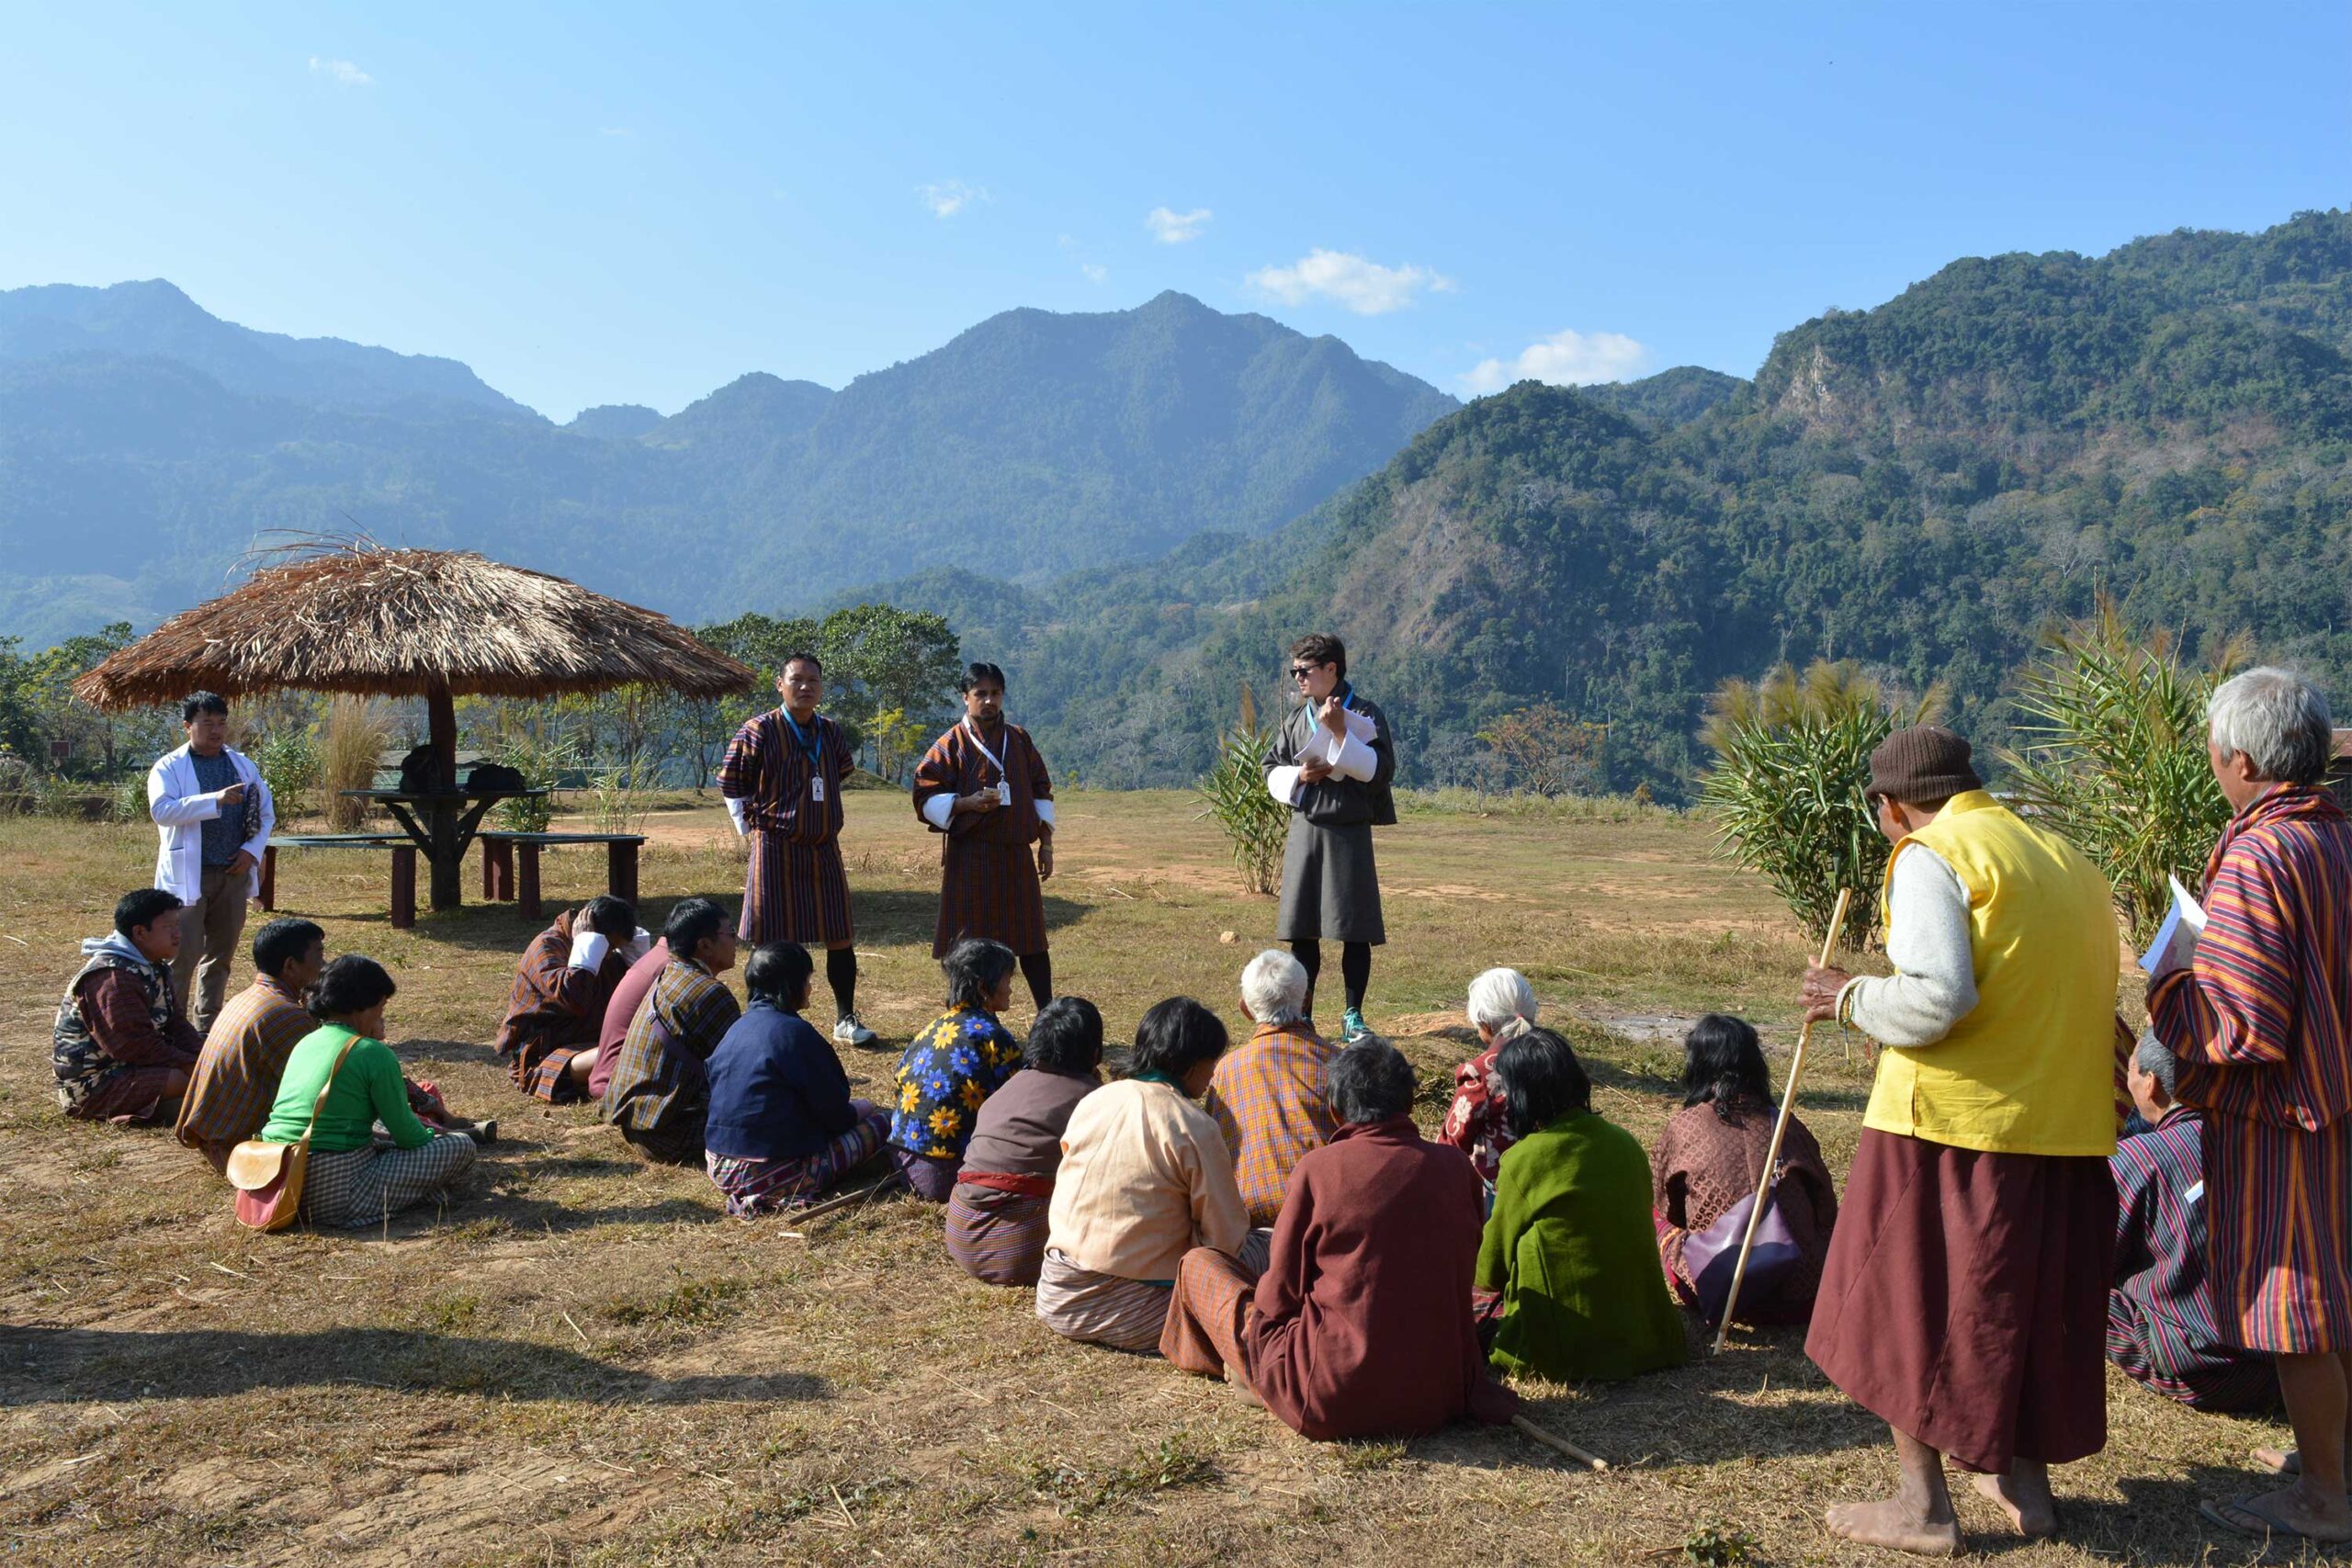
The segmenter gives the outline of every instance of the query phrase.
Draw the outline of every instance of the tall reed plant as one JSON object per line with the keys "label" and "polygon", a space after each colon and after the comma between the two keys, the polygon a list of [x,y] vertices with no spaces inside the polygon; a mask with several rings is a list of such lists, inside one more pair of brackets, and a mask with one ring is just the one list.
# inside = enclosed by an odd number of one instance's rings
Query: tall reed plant
{"label": "tall reed plant", "polygon": [[1291,808],[1272,797],[1265,785],[1263,762],[1274,731],[1260,723],[1254,694],[1244,682],[1238,721],[1219,738],[1216,762],[1194,787],[1204,805],[1200,816],[1216,820],[1228,840],[1234,862],[1245,889],[1257,895],[1279,892],[1284,847],[1291,819]]}
{"label": "tall reed plant", "polygon": [[329,823],[334,831],[347,832],[358,830],[368,818],[367,803],[347,798],[343,791],[372,788],[382,754],[393,740],[394,729],[390,707],[376,698],[340,693],[330,702],[319,759],[321,781]]}
{"label": "tall reed plant", "polygon": [[2168,880],[2176,875],[2192,888],[2230,813],[2206,756],[2205,705],[2212,691],[2244,659],[2242,643],[2227,642],[2209,670],[2185,669],[2174,639],[2161,630],[2143,641],[2134,637],[2112,604],[2103,600],[2094,616],[2057,633],[2020,678],[2013,702],[2021,744],[2002,752],[2016,806],[2062,834],[2098,863],[2111,882],[2119,911],[2139,943],[2152,939],[2170,903]]}

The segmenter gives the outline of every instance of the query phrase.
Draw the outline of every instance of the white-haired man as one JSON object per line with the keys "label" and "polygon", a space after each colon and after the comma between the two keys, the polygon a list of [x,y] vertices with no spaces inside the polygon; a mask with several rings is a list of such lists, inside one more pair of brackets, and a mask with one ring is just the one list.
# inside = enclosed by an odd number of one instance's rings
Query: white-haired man
{"label": "white-haired man", "polygon": [[2334,741],[2328,703],[2316,687],[2288,671],[2264,667],[2225,682],[2209,701],[2209,761],[2233,814],[2205,868],[2205,927],[2188,963],[2157,973],[2150,992],[2152,1030],[2178,1058],[2177,1097],[2206,1112],[2203,1154],[2210,1274],[2222,1328],[2242,1347],[2272,1356],[2300,1450],[2299,1474],[2282,1488],[2202,1508],[2206,1516],[2240,1531],[2352,1543],[2346,1467],[2348,1402],[2352,1402],[2352,825],[2324,785]]}
{"label": "white-haired man", "polygon": [[1306,1016],[1308,979],[1304,964],[1288,953],[1268,949],[1250,960],[1240,976],[1240,1004],[1256,1027],[1249,1039],[1219,1058],[1202,1104],[1217,1122],[1235,1161],[1236,1180],[1254,1229],[1242,1258],[1254,1270],[1263,1268],[1266,1242],[1283,1206],[1291,1171],[1303,1156],[1329,1143],[1338,1126],[1329,1102],[1328,1072],[1338,1049],[1317,1034]]}

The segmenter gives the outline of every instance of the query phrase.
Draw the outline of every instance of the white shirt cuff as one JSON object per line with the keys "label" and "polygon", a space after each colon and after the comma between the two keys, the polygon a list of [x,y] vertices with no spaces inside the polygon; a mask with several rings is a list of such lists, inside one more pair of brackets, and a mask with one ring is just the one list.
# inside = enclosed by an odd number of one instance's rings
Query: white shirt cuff
{"label": "white shirt cuff", "polygon": [[590,930],[575,933],[568,966],[594,973],[599,969],[611,946],[610,942],[604,934]]}
{"label": "white shirt cuff", "polygon": [[1048,827],[1055,826],[1056,820],[1053,801],[1043,799],[1036,799],[1033,803],[1041,821]]}
{"label": "white shirt cuff", "polygon": [[1300,788],[1300,768],[1293,765],[1272,767],[1267,773],[1267,787],[1269,795],[1276,801],[1287,807],[1295,805]]}
{"label": "white shirt cuff", "polygon": [[943,793],[930,797],[922,803],[922,814],[928,822],[943,831],[947,829],[953,814],[955,796],[950,793]]}
{"label": "white shirt cuff", "polygon": [[650,951],[654,940],[650,932],[642,927],[636,929],[632,939],[624,952],[631,964],[641,958]]}
{"label": "white shirt cuff", "polygon": [[747,837],[749,831],[746,820],[746,802],[739,798],[729,797],[725,800],[726,807],[739,837]]}
{"label": "white shirt cuff", "polygon": [[1334,772],[1341,776],[1360,782],[1368,782],[1375,775],[1378,757],[1372,748],[1351,734],[1340,746],[1333,766]]}

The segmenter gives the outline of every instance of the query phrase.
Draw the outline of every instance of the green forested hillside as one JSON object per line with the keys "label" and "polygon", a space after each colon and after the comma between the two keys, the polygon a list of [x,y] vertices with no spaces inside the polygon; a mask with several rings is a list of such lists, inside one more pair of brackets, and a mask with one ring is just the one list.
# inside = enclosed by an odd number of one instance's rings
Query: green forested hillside
{"label": "green forested hillside", "polygon": [[1195,773],[1245,679],[1272,697],[1285,638],[1313,626],[1338,628],[1407,740],[1407,777],[1426,784],[1471,777],[1476,731],[1504,712],[1546,701],[1611,728],[1602,764],[1608,784],[1687,794],[1703,700],[1721,679],[1818,657],[1860,659],[1912,692],[1946,684],[1957,723],[1985,739],[2003,732],[2003,685],[2054,618],[2085,615],[2105,592],[2136,623],[2182,631],[2194,653],[2245,629],[2264,656],[2301,663],[2352,694],[2352,381],[2340,344],[2352,268],[2352,214],[2307,214],[2263,235],[2170,235],[2095,260],[2066,254],[1962,260],[1871,311],[1834,312],[1784,333],[1755,381],[1690,417],[1676,391],[1648,399],[1640,384],[1598,396],[1524,382],[1428,428],[1387,468],[1270,541],[1205,540],[1168,563],[1073,578],[994,608],[986,584],[926,579],[890,590],[941,611],[1013,664],[1015,702],[1068,770],[1113,784]]}

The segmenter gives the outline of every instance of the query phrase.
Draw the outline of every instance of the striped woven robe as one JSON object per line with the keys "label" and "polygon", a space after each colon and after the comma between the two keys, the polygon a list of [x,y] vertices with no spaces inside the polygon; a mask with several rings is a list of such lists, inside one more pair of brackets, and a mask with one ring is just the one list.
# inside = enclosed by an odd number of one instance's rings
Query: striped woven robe
{"label": "striped woven robe", "polygon": [[175,1136],[182,1145],[201,1151],[219,1171],[237,1143],[254,1138],[269,1116],[286,1063],[295,1046],[318,1026],[298,998],[271,976],[257,974],[252,986],[230,1000],[211,1025],[196,1063],[177,1121]]}
{"label": "striped woven robe", "polygon": [[585,1099],[584,1089],[565,1075],[571,1057],[581,1049],[594,1050],[609,998],[633,962],[621,946],[612,947],[594,974],[569,967],[576,912],[567,910],[535,939],[521,961],[505,1017],[492,1043],[499,1055],[510,1057],[510,1069],[515,1084],[543,1100],[559,1103]]}
{"label": "striped woven robe", "polygon": [[[852,939],[854,935],[850,898],[838,839],[843,821],[842,789],[854,763],[842,729],[821,713],[810,719],[819,750],[814,768],[780,707],[748,721],[731,740],[717,774],[722,797],[741,803],[752,850],[738,936],[758,944],[790,940],[813,948]],[[811,784],[818,777],[824,779],[823,801],[813,800]]]}
{"label": "striped woven robe", "polygon": [[[1047,951],[1042,892],[1032,846],[1041,838],[1043,819],[1036,804],[1053,800],[1052,784],[1041,755],[1023,729],[1005,721],[991,746],[1011,773],[1012,804],[982,813],[953,817],[943,835],[942,889],[933,956],[943,957],[962,938],[993,938],[1022,956]],[[1004,778],[960,722],[933,743],[916,771],[912,800],[919,818],[927,801],[943,795],[962,795],[994,787]]]}
{"label": "striped woven robe", "polygon": [[2208,861],[2205,903],[2208,923],[2188,966],[2157,980],[2151,997],[2152,1028],[2180,1059],[2177,1098],[2207,1111],[2203,1143],[2211,1279],[2222,1324],[2244,1348],[2278,1353],[2352,1350],[2352,823],[2321,786],[2277,785],[2236,814]]}

